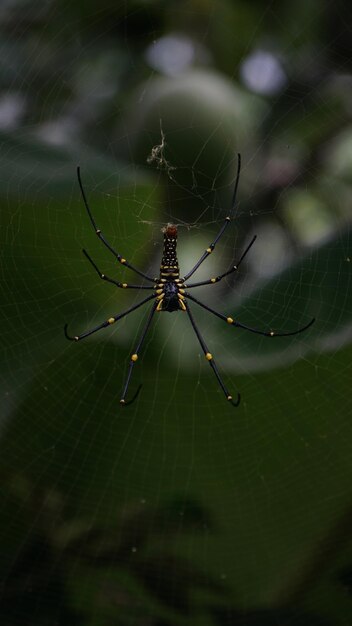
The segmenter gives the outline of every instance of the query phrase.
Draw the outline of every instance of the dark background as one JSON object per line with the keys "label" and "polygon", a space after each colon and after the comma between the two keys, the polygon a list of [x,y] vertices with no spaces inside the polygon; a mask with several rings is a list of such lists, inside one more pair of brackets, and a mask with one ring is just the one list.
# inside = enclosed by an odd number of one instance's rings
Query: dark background
{"label": "dark background", "polygon": [[[352,138],[351,10],[349,2],[192,0],[111,2],[6,0],[0,7],[1,362],[0,366],[2,502],[0,524],[1,579],[0,614],[3,625],[165,626],[284,625],[350,625],[352,612],[351,403],[351,230]],[[80,251],[85,247],[104,272],[122,281],[139,282],[139,278],[117,264],[94,235],[79,193],[75,167],[80,164],[89,203],[107,238],[133,265],[157,275],[162,247],[161,227],[170,221],[179,224],[179,262],[185,274],[213,239],[229,209],[240,151],[243,164],[234,223],[196,276],[199,281],[222,272],[238,259],[254,233],[259,237],[237,275],[193,294],[222,312],[252,326],[289,332],[316,318],[315,324],[301,336],[272,340],[229,327],[194,306],[194,314],[233,396],[240,390],[243,401],[237,410],[227,403],[183,315],[159,315],[150,332],[132,378],[130,394],[143,382],[142,392],[132,406],[121,409],[119,400],[131,350],[139,335],[147,310],[141,310],[81,344],[69,344],[62,333],[65,322],[74,335],[135,304],[145,294],[117,290],[99,279]]]}

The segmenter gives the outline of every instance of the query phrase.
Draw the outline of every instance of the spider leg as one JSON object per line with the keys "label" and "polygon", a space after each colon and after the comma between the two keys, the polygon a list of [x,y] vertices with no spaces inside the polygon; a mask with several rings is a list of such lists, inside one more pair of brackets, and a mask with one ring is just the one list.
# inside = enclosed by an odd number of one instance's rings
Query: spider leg
{"label": "spider leg", "polygon": [[[214,250],[216,245],[222,236],[229,224],[233,216],[228,216],[227,216],[216,237],[203,254],[195,265],[184,277],[185,282],[199,267],[203,262]],[[238,165],[236,179],[231,208],[231,215],[233,214],[235,207],[237,191],[239,181],[241,166],[241,156],[242,155],[238,154]]]}
{"label": "spider leg", "polygon": [[308,329],[314,322],[315,318],[312,319],[309,323],[302,327],[294,331],[288,332],[279,333],[272,331],[264,331],[254,328],[250,327],[239,322],[230,317],[223,315],[201,302],[199,300],[187,293],[185,294],[187,299],[188,298],[203,308],[224,321],[235,326],[263,336],[274,337],[280,336],[283,337],[295,335],[300,333]]}
{"label": "spider leg", "polygon": [[130,269],[144,278],[154,283],[154,278],[151,277],[145,274],[133,266],[116,251],[108,242],[105,238],[101,231],[97,226],[90,209],[88,203],[85,192],[83,186],[80,173],[80,168],[78,165],[77,172],[78,180],[83,200],[89,217],[93,227],[97,235],[102,242],[110,251],[116,258],[121,264]]}
{"label": "spider leg", "polygon": [[65,324],[64,328],[64,332],[67,339],[73,341],[78,341],[85,338],[106,327],[113,324],[133,311],[137,309],[144,304],[155,297],[154,293],[137,304],[118,315],[112,317],[95,327],[85,332],[80,335],[74,336],[70,336],[67,331],[68,325],[69,324]]}
{"label": "spider leg", "polygon": [[152,306],[148,318],[137,346],[134,352],[131,356],[131,358],[127,375],[120,402],[122,405],[126,406],[132,403],[136,398],[139,393],[142,385],[139,386],[136,392],[133,397],[130,401],[126,401],[125,399],[128,389],[132,373],[133,368],[135,364],[138,359],[139,353],[145,338],[148,331],[153,317],[156,310],[157,303],[155,302]]}
{"label": "spider leg", "polygon": [[183,286],[187,288],[191,288],[209,284],[214,284],[218,282],[228,275],[232,273],[237,271],[241,263],[252,246],[256,240],[257,236],[255,235],[243,253],[241,257],[237,263],[226,272],[218,276],[201,282],[188,284]]}
{"label": "spider leg", "polygon": [[227,400],[230,401],[233,406],[237,407],[240,402],[240,395],[238,392],[236,401],[234,401],[231,395],[224,384],[221,378],[217,367],[212,355],[209,351],[207,346],[196,324],[188,304],[186,310],[193,328],[196,334],[200,344],[205,356],[213,370],[220,385],[225,395]]}
{"label": "spider leg", "polygon": [[93,267],[100,278],[105,281],[109,282],[115,285],[120,288],[141,289],[145,289],[150,290],[154,289],[154,286],[149,286],[122,283],[111,278],[101,272],[95,263],[84,248],[82,251]]}

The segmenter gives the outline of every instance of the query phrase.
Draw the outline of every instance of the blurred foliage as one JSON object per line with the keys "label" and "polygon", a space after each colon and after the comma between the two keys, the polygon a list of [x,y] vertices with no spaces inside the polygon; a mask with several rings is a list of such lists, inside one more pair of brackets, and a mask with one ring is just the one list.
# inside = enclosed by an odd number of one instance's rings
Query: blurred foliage
{"label": "blurred foliage", "polygon": [[[1,354],[0,360],[3,506],[0,521],[0,545],[3,586],[0,607],[2,624],[56,624],[169,626],[183,623],[198,626],[297,624],[347,626],[352,609],[351,580],[351,296],[352,75],[350,34],[352,10],[348,2],[276,1],[136,0],[125,2],[5,0],[0,7],[0,34]],[[225,327],[193,307],[197,320],[214,347],[230,388],[238,387],[244,400],[238,412],[228,407],[205,366],[200,375],[196,341],[189,328],[162,315],[134,380],[143,379],[143,390],[135,405],[122,414],[117,405],[127,356],[144,314],[138,311],[115,332],[105,332],[78,346],[65,343],[62,330],[65,322],[79,331],[138,301],[139,294],[117,293],[97,278],[80,252],[84,246],[104,272],[122,279],[107,251],[98,244],[80,197],[75,170],[79,163],[93,215],[111,243],[134,264],[153,274],[159,270],[161,226],[170,220],[180,223],[180,263],[189,268],[215,234],[231,200],[238,151],[243,163],[234,233],[226,233],[214,258],[199,270],[200,280],[236,261],[254,233],[259,236],[239,274],[209,290],[198,290],[202,301],[231,312],[248,325],[290,331],[316,316],[316,324],[301,338],[267,340]]]}
{"label": "blurred foliage", "polygon": [[[32,521],[31,528],[15,561],[12,551],[4,549],[3,558],[8,561],[9,574],[2,590],[2,618],[9,626],[20,622],[25,618],[28,624],[60,624],[107,623],[117,615],[119,624],[144,624],[145,615],[149,613],[153,616],[147,623],[154,624],[163,617],[165,624],[173,624],[172,613],[190,615],[195,612],[189,599],[194,588],[201,587],[214,596],[225,593],[225,585],[204,574],[183,557],[172,554],[172,545],[184,534],[196,532],[199,527],[212,531],[212,523],[207,512],[194,502],[175,499],[155,509],[144,502],[131,503],[105,525],[80,516],[59,491],[41,489],[30,484],[25,476],[18,474],[6,479],[7,489],[3,494],[9,521],[15,507],[21,507],[23,522]],[[91,617],[98,610],[97,620]]]}

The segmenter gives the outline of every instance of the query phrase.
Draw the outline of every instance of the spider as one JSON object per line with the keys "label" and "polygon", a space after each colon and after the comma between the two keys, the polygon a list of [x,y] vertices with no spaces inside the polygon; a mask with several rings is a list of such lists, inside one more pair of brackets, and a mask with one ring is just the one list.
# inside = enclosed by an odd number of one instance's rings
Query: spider
{"label": "spider", "polygon": [[238,153],[238,162],[237,173],[231,207],[230,215],[226,217],[215,239],[203,253],[192,269],[181,279],[177,256],[177,226],[169,223],[162,230],[164,234],[164,243],[159,276],[154,278],[136,268],[111,246],[97,225],[88,204],[81,178],[79,165],[77,169],[78,180],[83,200],[91,223],[99,239],[115,257],[119,263],[128,268],[152,284],[146,285],[122,283],[102,273],[95,263],[83,248],[84,254],[100,278],[120,288],[144,290],[151,290],[153,293],[123,312],[113,316],[93,328],[75,336],[70,336],[65,325],[64,330],[66,338],[72,341],[79,341],[113,324],[145,304],[152,301],[152,305],[145,325],[136,347],[131,357],[125,382],[120,401],[121,405],[130,405],[137,397],[142,385],[140,385],[131,400],[126,401],[127,394],[133,369],[139,357],[139,354],[155,313],[181,311],[186,313],[194,330],[206,359],[211,367],[226,398],[236,408],[240,402],[240,393],[235,401],[223,382],[214,359],[194,319],[190,305],[190,301],[224,321],[228,324],[267,337],[290,336],[298,334],[308,329],[315,322],[314,317],[309,323],[295,331],[279,333],[272,331],[263,331],[246,325],[213,309],[190,294],[188,290],[198,287],[217,283],[227,276],[238,271],[241,264],[256,240],[254,236],[238,261],[225,272],[217,276],[198,282],[187,282],[205,260],[214,250],[217,244],[233,219],[236,203],[236,197],[241,167],[241,157]]}

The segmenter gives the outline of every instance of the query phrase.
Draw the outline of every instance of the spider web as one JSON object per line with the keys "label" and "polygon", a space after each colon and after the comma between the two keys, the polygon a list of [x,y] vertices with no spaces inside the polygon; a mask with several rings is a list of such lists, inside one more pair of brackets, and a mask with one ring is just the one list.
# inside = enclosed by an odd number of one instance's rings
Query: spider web
{"label": "spider web", "polygon": [[[226,2],[204,8],[191,1],[165,11],[167,25],[161,26],[155,3],[132,2],[68,12],[63,2],[33,6],[6,2],[2,11],[1,181],[2,197],[2,355],[1,364],[4,507],[0,537],[5,584],[0,606],[5,624],[171,624],[343,624],[350,611],[351,546],[349,536],[351,513],[351,341],[350,122],[351,68],[343,43],[351,25],[346,7],[338,5],[296,7],[300,20],[285,22],[285,12],[272,2],[241,10]],[[193,304],[190,308],[229,389],[243,398],[238,410],[227,404],[185,315],[156,315],[132,375],[130,396],[140,383],[144,384],[136,402],[124,410],[118,404],[129,360],[143,328],[150,304],[80,344],[65,341],[62,325],[77,334],[137,303],[149,293],[118,289],[100,280],[81,253],[84,247],[104,273],[118,280],[139,283],[139,277],[117,265],[93,233],[74,173],[79,162],[85,191],[98,226],[117,251],[148,275],[157,276],[162,252],[162,227],[169,222],[178,224],[178,256],[182,275],[187,273],[215,237],[231,207],[239,150],[242,156],[242,171],[234,218],[212,255],[193,276],[198,281],[219,275],[237,261],[254,235],[258,237],[237,273],[216,284],[192,290],[192,294],[211,307],[252,327],[290,332],[317,318],[309,331],[295,337],[271,339],[233,328]],[[319,38],[313,23],[325,25],[324,9],[338,20]],[[228,34],[238,19],[242,43],[236,51]]]}

